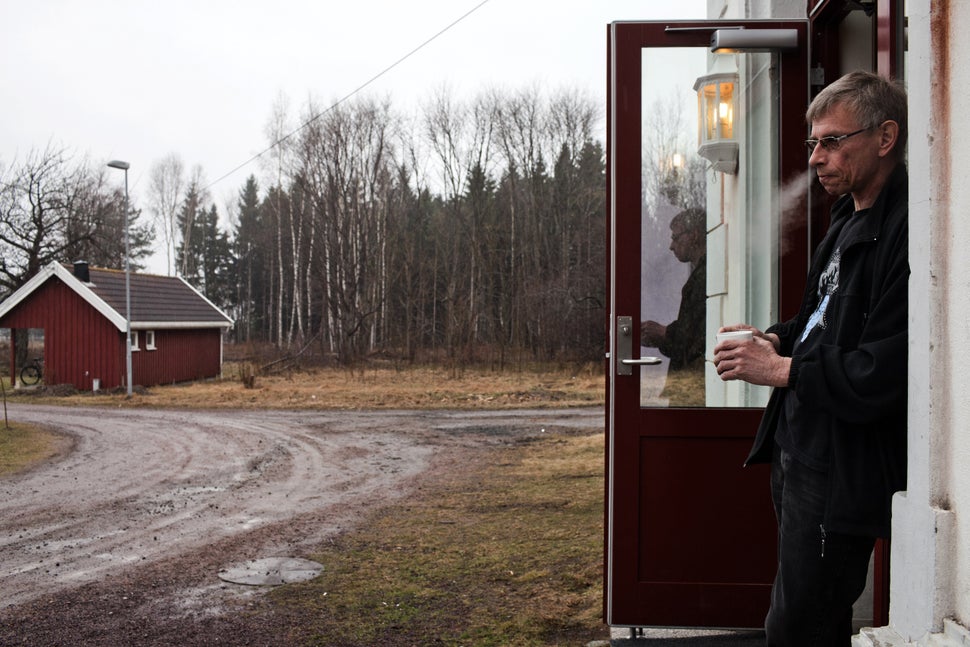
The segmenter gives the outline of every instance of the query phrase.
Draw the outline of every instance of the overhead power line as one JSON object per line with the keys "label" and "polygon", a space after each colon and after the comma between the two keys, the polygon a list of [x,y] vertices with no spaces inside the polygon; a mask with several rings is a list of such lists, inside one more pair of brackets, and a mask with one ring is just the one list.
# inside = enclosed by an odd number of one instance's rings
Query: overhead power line
{"label": "overhead power line", "polygon": [[204,190],[207,190],[269,152],[310,125],[318,119],[354,96],[425,47],[463,21],[491,0],[483,0],[481,2],[459,17],[417,46],[335,102],[329,107],[313,116],[292,131],[281,137],[265,148],[206,186]]}

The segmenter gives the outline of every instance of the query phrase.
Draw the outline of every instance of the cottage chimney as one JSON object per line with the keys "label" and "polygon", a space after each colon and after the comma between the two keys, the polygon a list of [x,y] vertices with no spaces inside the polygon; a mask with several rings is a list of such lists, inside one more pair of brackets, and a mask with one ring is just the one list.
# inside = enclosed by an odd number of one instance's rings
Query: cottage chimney
{"label": "cottage chimney", "polygon": [[87,262],[79,260],[73,263],[74,275],[77,279],[84,283],[90,283],[89,267]]}

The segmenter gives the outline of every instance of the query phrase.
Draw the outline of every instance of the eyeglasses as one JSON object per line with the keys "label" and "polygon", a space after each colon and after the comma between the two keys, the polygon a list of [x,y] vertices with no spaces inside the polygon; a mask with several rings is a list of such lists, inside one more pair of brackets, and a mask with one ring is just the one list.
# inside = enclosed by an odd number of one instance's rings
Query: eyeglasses
{"label": "eyeglasses", "polygon": [[821,144],[822,148],[827,151],[835,151],[839,149],[843,140],[871,129],[871,126],[850,133],[838,136],[828,136],[816,139],[810,139],[804,140],[809,152],[814,152],[817,145]]}

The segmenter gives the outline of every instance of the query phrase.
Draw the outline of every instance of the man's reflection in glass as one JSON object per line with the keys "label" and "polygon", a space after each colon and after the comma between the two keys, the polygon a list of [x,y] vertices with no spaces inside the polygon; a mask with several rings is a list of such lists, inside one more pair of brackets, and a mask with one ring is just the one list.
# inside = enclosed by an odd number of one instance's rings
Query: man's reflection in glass
{"label": "man's reflection in glass", "polygon": [[666,325],[650,320],[641,322],[641,345],[655,348],[670,359],[666,383],[661,396],[668,398],[670,406],[704,406],[704,366],[706,311],[706,213],[703,209],[693,208],[679,212],[671,221],[671,249],[678,261],[690,264],[691,272],[681,291],[681,299],[677,319]]}

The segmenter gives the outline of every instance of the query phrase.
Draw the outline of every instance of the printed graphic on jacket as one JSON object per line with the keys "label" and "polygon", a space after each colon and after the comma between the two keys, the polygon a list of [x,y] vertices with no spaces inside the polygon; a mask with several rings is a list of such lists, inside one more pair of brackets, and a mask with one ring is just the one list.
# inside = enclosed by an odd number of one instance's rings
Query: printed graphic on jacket
{"label": "printed graphic on jacket", "polygon": [[841,254],[841,248],[837,248],[833,253],[825,270],[820,276],[818,290],[818,305],[806,324],[798,343],[802,343],[816,328],[826,329],[826,312],[832,296],[838,291]]}

